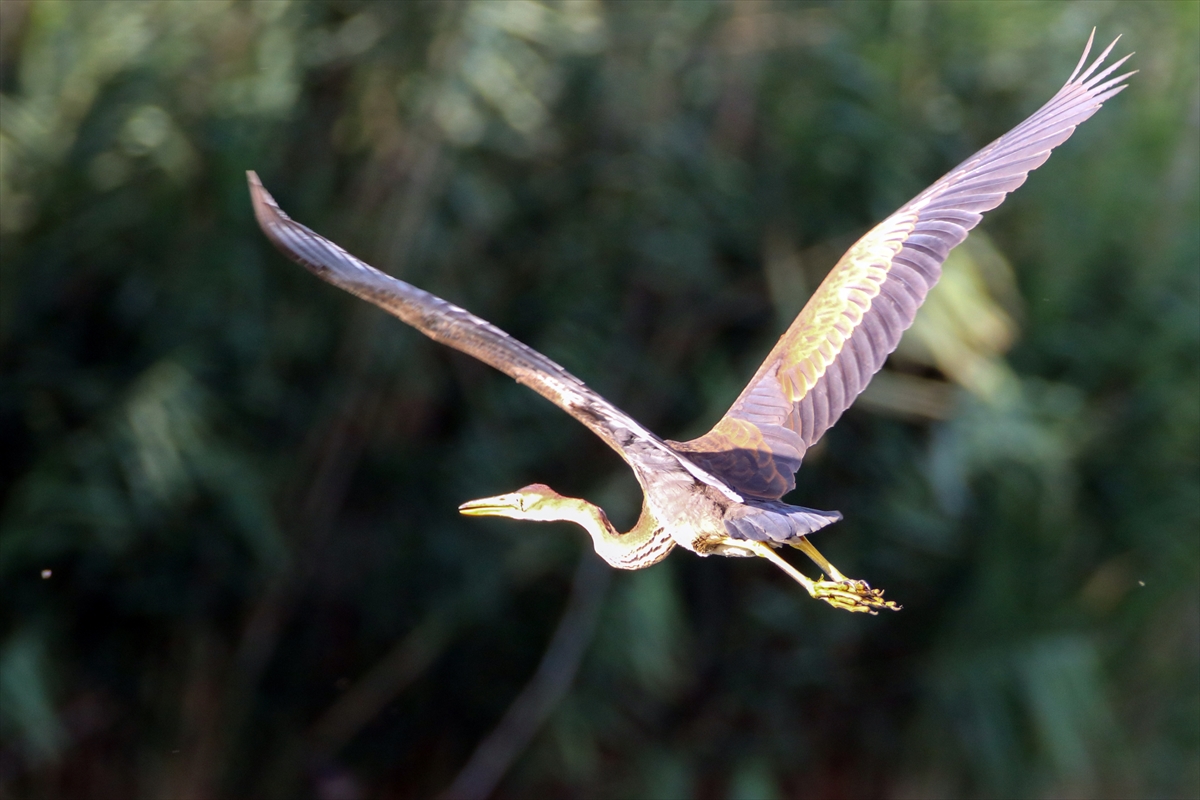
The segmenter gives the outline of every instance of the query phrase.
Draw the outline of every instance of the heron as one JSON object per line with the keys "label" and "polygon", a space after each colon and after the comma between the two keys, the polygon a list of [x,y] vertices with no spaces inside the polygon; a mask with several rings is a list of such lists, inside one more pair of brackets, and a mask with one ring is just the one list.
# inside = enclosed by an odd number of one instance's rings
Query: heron
{"label": "heron", "polygon": [[[1030,117],[961,163],[861,237],[834,266],[722,418],[704,436],[683,442],[660,438],[552,360],[463,308],[378,270],[284,214],[253,171],[246,173],[256,220],[267,238],[285,255],[324,280],[374,304],[434,340],[461,351],[497,369],[551,401],[589,429],[628,463],[643,493],[641,513],[630,531],[618,531],[600,507],[584,499],[563,496],[545,484],[532,484],[509,493],[465,502],[458,508],[463,515],[574,523],[588,532],[596,553],[613,568],[636,570],[658,563],[678,545],[701,556],[763,557],[778,566],[814,597],[846,611],[871,613],[900,607],[866,582],[844,576],[807,538],[843,515],[784,503],[804,456],[860,394],[896,347],[940,273],[947,255],[980,222],[982,213],[996,207],[1106,100],[1123,90],[1132,71],[1109,78],[1133,53],[1101,69],[1120,36],[1086,67],[1095,30],[1066,85]],[[824,575],[812,580],[775,552],[785,544],[802,551]]]}

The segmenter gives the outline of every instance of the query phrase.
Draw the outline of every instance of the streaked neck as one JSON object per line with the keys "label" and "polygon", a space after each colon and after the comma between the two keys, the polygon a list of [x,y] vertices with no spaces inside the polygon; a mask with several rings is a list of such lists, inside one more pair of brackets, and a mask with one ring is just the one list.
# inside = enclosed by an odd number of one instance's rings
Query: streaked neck
{"label": "streaked neck", "polygon": [[589,533],[597,553],[608,563],[615,568],[632,570],[647,567],[662,560],[674,546],[674,541],[657,522],[644,502],[639,519],[633,528],[624,533],[618,532],[600,507],[583,500],[579,500],[569,507],[570,515],[564,518],[581,526]]}

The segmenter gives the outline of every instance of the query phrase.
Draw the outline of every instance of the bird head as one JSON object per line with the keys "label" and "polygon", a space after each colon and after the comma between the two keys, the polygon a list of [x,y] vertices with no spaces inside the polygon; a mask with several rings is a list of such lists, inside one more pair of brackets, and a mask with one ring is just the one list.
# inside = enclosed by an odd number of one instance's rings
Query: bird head
{"label": "bird head", "polygon": [[517,519],[539,521],[553,521],[573,518],[567,507],[580,501],[562,496],[544,484],[532,484],[510,493],[469,501],[460,505],[459,510],[462,514],[472,516],[497,516]]}

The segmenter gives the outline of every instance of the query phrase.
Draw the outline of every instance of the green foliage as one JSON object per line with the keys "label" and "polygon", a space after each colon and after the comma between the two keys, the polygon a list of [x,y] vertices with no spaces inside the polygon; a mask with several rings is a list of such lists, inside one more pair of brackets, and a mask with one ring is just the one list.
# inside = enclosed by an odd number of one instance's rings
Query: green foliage
{"label": "green foliage", "polygon": [[0,790],[15,797],[426,796],[445,790],[534,674],[565,610],[584,538],[575,529],[459,518],[458,503],[540,481],[604,504],[618,524],[633,522],[640,498],[624,465],[578,424],[524,388],[321,283],[274,254],[253,223],[243,171],[254,168],[290,214],[382,268],[471,309],[547,353],[662,435],[686,439],[717,419],[846,244],[961,159],[1023,118],[1061,86],[1093,25],[1142,71],[960,247],[909,337],[867,394],[808,457],[792,501],[847,515],[820,537],[831,560],[905,604],[901,614],[867,619],[831,611],[763,562],[678,555],[644,573],[614,574],[574,683],[500,782],[500,796],[1195,796],[1200,790],[1200,405],[1200,10],[1196,3],[652,3],[68,2],[0,3],[0,592]]}

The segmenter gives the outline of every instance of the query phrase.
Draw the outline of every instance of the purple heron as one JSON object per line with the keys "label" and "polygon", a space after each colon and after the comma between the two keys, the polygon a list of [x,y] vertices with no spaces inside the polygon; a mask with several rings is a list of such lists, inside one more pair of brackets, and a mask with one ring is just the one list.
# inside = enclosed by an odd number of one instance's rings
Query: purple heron
{"label": "purple heron", "polygon": [[[586,529],[598,554],[614,568],[639,569],[659,562],[678,544],[700,555],[761,556],[775,563],[815,597],[852,612],[899,608],[866,582],[847,578],[816,550],[806,536],[842,518],[840,513],[788,505],[780,499],[792,489],[805,452],[838,420],[896,347],[940,273],[948,253],[980,221],[982,212],[993,209],[1108,99],[1123,90],[1129,73],[1109,78],[1129,55],[1099,71],[1116,40],[1084,70],[1095,32],[1063,89],[1029,118],[963,162],[863,236],[837,263],[727,412],[706,435],[684,443],[659,438],[550,359],[464,309],[377,270],[284,214],[252,171],[248,177],[256,220],[277,249],[321,278],[385,310],[432,339],[473,356],[536,391],[588,427],[628,463],[643,491],[642,513],[631,531],[617,532],[601,508],[585,500],[566,497],[541,484],[461,504],[462,514],[540,521],[570,521]],[[782,544],[798,548],[817,564],[826,577],[812,580],[775,553]]]}

